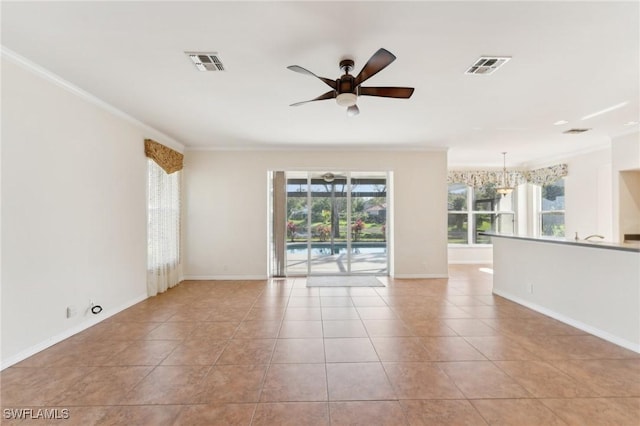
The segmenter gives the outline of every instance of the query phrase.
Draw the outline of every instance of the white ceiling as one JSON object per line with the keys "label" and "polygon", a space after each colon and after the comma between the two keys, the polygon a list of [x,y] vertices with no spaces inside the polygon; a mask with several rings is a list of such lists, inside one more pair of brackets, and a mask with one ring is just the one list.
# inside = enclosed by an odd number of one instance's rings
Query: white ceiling
{"label": "white ceiling", "polygon": [[[507,165],[531,164],[604,145],[611,137],[639,130],[624,123],[639,119],[639,2],[209,2],[2,2],[2,45],[178,141],[190,149],[436,149],[449,148],[449,165],[501,166],[501,151],[507,151]],[[319,80],[285,69],[296,64],[332,80],[342,75],[337,63],[344,57],[354,58],[356,74],[374,52],[382,46],[398,56],[395,62],[365,83],[369,86],[408,86],[417,89],[410,100],[362,97],[357,101],[362,114],[350,118],[332,99],[290,108],[291,103],[311,99],[330,89]],[[467,76],[463,72],[481,55],[512,56],[512,60],[492,75]],[[217,51],[227,70],[223,72],[198,72],[184,51]],[[593,128],[588,133],[567,136],[561,132],[574,127]],[[587,115],[627,102],[623,107],[583,121]],[[557,120],[569,120],[567,125],[553,126]]]}

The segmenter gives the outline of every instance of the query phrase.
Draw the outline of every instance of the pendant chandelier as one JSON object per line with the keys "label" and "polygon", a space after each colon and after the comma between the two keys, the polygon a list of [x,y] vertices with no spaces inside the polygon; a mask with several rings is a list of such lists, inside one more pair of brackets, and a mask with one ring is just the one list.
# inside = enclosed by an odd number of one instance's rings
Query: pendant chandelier
{"label": "pendant chandelier", "polygon": [[514,188],[509,185],[509,181],[506,168],[506,152],[502,152],[503,158],[503,168],[501,181],[501,185],[496,188],[498,194],[500,194],[504,197],[512,192]]}

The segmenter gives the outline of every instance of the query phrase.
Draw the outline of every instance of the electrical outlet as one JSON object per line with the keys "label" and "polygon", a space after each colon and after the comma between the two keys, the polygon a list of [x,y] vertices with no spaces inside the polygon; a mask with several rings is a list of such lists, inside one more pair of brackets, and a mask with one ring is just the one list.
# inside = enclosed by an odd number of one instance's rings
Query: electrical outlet
{"label": "electrical outlet", "polygon": [[529,293],[533,294],[534,292],[534,287],[533,283],[529,283],[528,288]]}
{"label": "electrical outlet", "polygon": [[77,309],[76,307],[72,305],[73,306],[68,306],[66,309],[66,317],[69,318],[73,317],[77,315]]}

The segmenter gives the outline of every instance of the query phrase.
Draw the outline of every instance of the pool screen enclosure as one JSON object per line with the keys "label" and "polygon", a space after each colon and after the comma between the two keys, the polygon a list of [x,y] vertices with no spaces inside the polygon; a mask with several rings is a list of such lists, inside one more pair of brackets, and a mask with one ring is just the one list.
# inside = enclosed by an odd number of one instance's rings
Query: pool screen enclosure
{"label": "pool screen enclosure", "polygon": [[[273,177],[273,223],[274,276],[284,268],[284,275],[388,275],[387,224],[387,172],[325,171],[321,172],[295,171],[280,175],[275,171]],[[285,188],[281,189],[283,180]]]}

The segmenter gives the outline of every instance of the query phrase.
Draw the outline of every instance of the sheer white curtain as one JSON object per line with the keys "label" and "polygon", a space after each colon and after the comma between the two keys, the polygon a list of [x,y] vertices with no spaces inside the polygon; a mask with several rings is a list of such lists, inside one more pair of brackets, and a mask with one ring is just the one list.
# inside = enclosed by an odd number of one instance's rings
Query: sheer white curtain
{"label": "sheer white curtain", "polygon": [[148,296],[152,296],[165,291],[179,283],[181,273],[180,244],[180,186],[181,171],[168,174],[154,161],[148,158],[148,250],[147,283]]}

